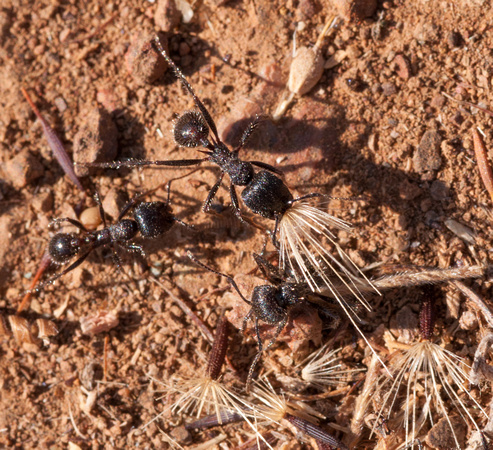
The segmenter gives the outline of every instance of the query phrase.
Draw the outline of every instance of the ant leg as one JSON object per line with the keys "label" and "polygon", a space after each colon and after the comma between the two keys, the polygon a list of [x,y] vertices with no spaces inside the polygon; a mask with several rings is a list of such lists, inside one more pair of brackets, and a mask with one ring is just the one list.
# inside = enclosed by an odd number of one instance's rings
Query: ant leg
{"label": "ant leg", "polygon": [[195,228],[194,226],[187,223],[175,217],[173,217],[173,220],[183,226],[191,230],[195,230]]}
{"label": "ant leg", "polygon": [[215,123],[212,118],[205,106],[197,96],[194,91],[192,87],[186,78],[181,71],[176,65],[163,48],[158,37],[157,36],[153,39],[157,49],[161,54],[164,58],[182,84],[186,89],[192,97],[195,104],[200,111],[207,124],[211,130],[217,142],[221,142],[218,135],[217,129]]}
{"label": "ant leg", "polygon": [[322,194],[318,193],[313,193],[309,194],[299,197],[288,202],[288,204],[292,205],[293,203],[307,199],[319,197],[327,197]]}
{"label": "ant leg", "polygon": [[68,218],[58,218],[54,219],[50,222],[50,226],[55,224],[59,224],[65,222],[67,222],[85,232],[89,232],[81,222],[77,220],[70,218],[66,217]]}
{"label": "ant leg", "polygon": [[243,334],[244,334],[248,320],[254,315],[254,312],[253,307],[244,318],[240,329],[240,333]]}
{"label": "ant leg", "polygon": [[108,227],[107,226],[104,209],[103,208],[99,193],[97,190],[94,195],[94,198],[98,206],[100,215],[103,223],[104,228]]}
{"label": "ant leg", "polygon": [[273,265],[260,255],[253,252],[253,257],[258,267],[266,279],[267,279],[275,284],[281,284],[283,280],[282,275],[278,268]]}
{"label": "ant leg", "polygon": [[255,318],[255,325],[258,342],[258,352],[255,357],[249,369],[246,385],[247,392],[252,381],[255,368],[259,361],[261,357],[263,352],[268,350],[275,342],[286,325],[288,318],[287,314],[283,319],[278,325],[277,329],[274,335],[265,349],[262,346],[262,340],[261,342],[259,327],[258,322],[258,318]]}
{"label": "ant leg", "polygon": [[163,161],[159,160],[155,161],[141,160],[137,160],[117,161],[102,163],[76,163],[76,165],[83,167],[97,168],[112,169],[118,169],[122,167],[128,168],[132,167],[157,166],[164,166],[183,167],[187,166],[196,165],[208,160],[210,158],[205,158],[201,159],[189,159],[179,160]]}
{"label": "ant leg", "polygon": [[216,194],[222,181],[224,176],[224,172],[221,172],[221,173],[218,180],[217,181],[211,189],[202,208],[204,212],[208,212],[210,208],[210,205]]}
{"label": "ant leg", "polygon": [[[114,245],[111,245],[112,254],[112,258],[114,263],[116,266],[118,271],[120,272],[122,271],[121,266],[121,259],[118,253],[114,247]],[[121,244],[116,244],[119,245],[121,248]]]}
{"label": "ant leg", "polygon": [[233,153],[238,154],[241,149],[247,143],[251,136],[253,132],[258,126],[260,122],[266,118],[266,116],[264,115],[256,115],[253,121],[249,123],[248,127],[245,130],[241,138],[240,143],[233,151]]}
{"label": "ant leg", "polygon": [[87,252],[68,267],[66,269],[50,278],[44,282],[38,285],[35,289],[26,291],[27,292],[38,292],[47,285],[52,283],[64,275],[73,270],[83,263],[93,249],[92,248],[87,251]]}
{"label": "ant leg", "polygon": [[147,256],[142,246],[137,244],[132,244],[128,243],[124,245],[120,244],[121,247],[130,252],[139,253],[144,259]]}
{"label": "ant leg", "polygon": [[227,279],[227,280],[233,287],[244,301],[248,304],[251,304],[251,302],[245,298],[239,289],[236,283],[232,277],[228,275],[224,274],[209,267],[201,262],[189,251],[187,251],[187,256],[194,262],[201,267],[211,272],[221,276]]}
{"label": "ant leg", "polygon": [[278,251],[280,247],[280,244],[278,240],[277,239],[277,235],[280,221],[282,217],[283,216],[278,214],[275,218],[275,224],[273,232],[270,232],[273,245]]}
{"label": "ant leg", "polygon": [[258,161],[249,161],[251,164],[256,166],[274,173],[278,175],[283,175],[283,172],[279,169],[276,168],[271,165]]}
{"label": "ant leg", "polygon": [[237,196],[235,187],[231,182],[230,187],[230,195],[234,212],[236,216],[242,223],[246,223],[246,222],[242,216],[241,210],[240,210]]}

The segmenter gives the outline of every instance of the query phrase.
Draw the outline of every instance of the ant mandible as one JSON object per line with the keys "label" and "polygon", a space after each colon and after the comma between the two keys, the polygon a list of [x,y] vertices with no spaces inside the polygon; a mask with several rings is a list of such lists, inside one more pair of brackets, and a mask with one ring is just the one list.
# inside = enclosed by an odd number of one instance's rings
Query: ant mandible
{"label": "ant mandible", "polygon": [[[340,321],[340,317],[333,299],[318,293],[313,293],[306,283],[297,283],[291,278],[286,278],[280,271],[261,256],[254,253],[253,256],[257,265],[265,277],[271,284],[257,286],[252,290],[251,301],[242,294],[233,278],[210,267],[201,262],[188,250],[187,254],[189,258],[201,267],[226,279],[238,293],[241,299],[252,307],[244,319],[240,331],[244,332],[248,320],[253,318],[258,345],[258,351],[249,369],[247,380],[247,390],[252,380],[255,368],[261,357],[263,352],[269,349],[275,342],[289,321],[291,312],[294,307],[305,304],[310,304],[320,312],[332,319],[332,327],[337,327]],[[259,325],[260,320],[270,325],[277,326],[275,333],[265,348],[261,339]]]}
{"label": "ant mandible", "polygon": [[[126,249],[127,251],[138,252],[145,257],[142,246],[132,243],[132,239],[136,237],[139,232],[144,239],[154,239],[163,235],[172,227],[175,222],[192,229],[192,227],[174,216],[169,204],[171,180],[167,185],[167,201],[140,202],[141,197],[158,189],[159,187],[133,198],[122,209],[116,222],[111,225],[107,224],[103,207],[98,193],[94,195],[103,223],[103,229],[90,232],[80,221],[70,218],[62,218],[54,219],[51,224],[69,223],[80,230],[79,234],[62,232],[55,234],[48,244],[48,254],[54,264],[59,265],[65,264],[75,257],[79,257],[62,271],[37,286],[33,291],[36,292],[81,265],[94,250],[101,247],[111,246],[114,260],[119,269],[121,265],[120,258],[114,247]],[[133,208],[133,219],[123,217]]]}

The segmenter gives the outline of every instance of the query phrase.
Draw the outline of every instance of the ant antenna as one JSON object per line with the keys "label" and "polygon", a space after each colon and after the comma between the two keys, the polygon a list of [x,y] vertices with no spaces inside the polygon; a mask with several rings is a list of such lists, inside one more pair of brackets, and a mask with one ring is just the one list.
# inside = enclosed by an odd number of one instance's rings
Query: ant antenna
{"label": "ant antenna", "polygon": [[216,126],[210,114],[205,106],[197,96],[194,91],[192,87],[185,77],[182,72],[168,55],[162,46],[160,40],[158,36],[156,36],[153,41],[157,49],[161,54],[171,68],[192,97],[195,104],[199,110],[210,129],[214,135],[217,142],[220,142]]}
{"label": "ant antenna", "polygon": [[233,278],[230,276],[222,273],[214,269],[213,269],[199,261],[190,251],[187,251],[187,256],[195,263],[199,266],[211,272],[221,276],[227,279],[227,280],[233,287],[244,301],[251,306],[251,302],[245,298],[243,294],[242,294]]}

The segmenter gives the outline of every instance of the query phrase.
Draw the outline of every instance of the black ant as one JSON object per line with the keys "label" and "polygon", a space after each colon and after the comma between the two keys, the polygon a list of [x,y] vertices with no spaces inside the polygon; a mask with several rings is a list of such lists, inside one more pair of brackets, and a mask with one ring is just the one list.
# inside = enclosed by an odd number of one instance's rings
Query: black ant
{"label": "black ant", "polygon": [[[120,269],[120,259],[115,247],[122,248],[128,251],[137,252],[146,257],[142,247],[132,242],[139,232],[144,239],[153,239],[164,235],[176,222],[189,228],[193,227],[173,216],[169,203],[171,180],[167,185],[167,201],[140,202],[142,196],[159,189],[159,187],[137,196],[128,202],[122,209],[116,222],[111,225],[107,224],[103,207],[98,193],[94,195],[103,223],[103,229],[90,232],[80,221],[70,218],[59,218],[52,221],[51,225],[67,222],[80,230],[79,234],[62,232],[55,234],[48,244],[48,254],[54,264],[59,265],[67,264],[73,257],[79,257],[65,269],[37,286],[33,291],[36,292],[81,265],[87,258],[92,251],[100,247],[111,246],[116,265]],[[133,219],[123,217],[133,208]]]}
{"label": "black ant", "polygon": [[[230,196],[235,215],[244,222],[238,202],[236,186],[244,186],[241,197],[245,205],[254,213],[270,220],[275,220],[274,230],[270,233],[274,246],[280,250],[280,264],[284,269],[289,264],[298,282],[302,277],[314,292],[329,289],[337,298],[337,293],[324,268],[334,271],[341,280],[347,280],[346,284],[350,291],[365,304],[353,282],[353,271],[360,271],[337,244],[335,235],[329,230],[329,226],[341,229],[350,230],[349,224],[309,204],[306,200],[324,196],[318,192],[295,198],[279,175],[283,173],[271,165],[257,161],[244,161],[240,159],[239,153],[259,123],[259,116],[247,127],[237,147],[232,151],[220,140],[214,120],[181,71],[167,54],[156,36],[154,43],[177,77],[192,97],[197,110],[184,112],[175,122],[173,133],[175,142],[179,145],[192,148],[202,146],[207,150],[198,150],[208,156],[201,159],[186,159],[171,161],[154,161],[136,160],[83,164],[85,166],[105,168],[148,166],[189,166],[208,161],[218,165],[221,170],[220,176],[210,191],[203,205],[203,210],[207,213],[225,174],[230,176]],[[328,242],[344,261],[339,261],[328,248],[324,240]],[[265,170],[255,172],[254,166]],[[315,278],[310,270],[316,274]]]}
{"label": "black ant", "polygon": [[[271,284],[257,286],[253,289],[251,300],[247,300],[240,290],[232,277],[215,270],[202,263],[188,251],[187,256],[198,265],[211,272],[226,278],[244,301],[252,307],[245,317],[240,332],[244,332],[248,320],[253,318],[255,325],[255,331],[258,343],[258,351],[250,367],[247,379],[247,388],[252,380],[255,368],[262,355],[262,352],[268,350],[275,342],[290,319],[291,312],[294,308],[308,303],[333,320],[332,327],[337,327],[340,320],[339,314],[337,313],[333,299],[318,293],[312,292],[306,283],[297,283],[291,278],[287,278],[274,266],[261,256],[254,253],[253,256],[257,265],[265,277]],[[277,329],[270,341],[264,349],[260,333],[259,324],[260,320],[270,325],[277,325]]]}

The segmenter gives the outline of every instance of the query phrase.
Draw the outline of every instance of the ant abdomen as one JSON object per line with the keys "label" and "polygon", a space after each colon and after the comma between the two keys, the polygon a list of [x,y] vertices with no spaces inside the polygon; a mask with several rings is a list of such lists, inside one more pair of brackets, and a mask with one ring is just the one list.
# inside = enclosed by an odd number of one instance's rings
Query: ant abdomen
{"label": "ant abdomen", "polygon": [[209,129],[200,112],[196,111],[187,111],[180,116],[175,122],[173,132],[175,141],[180,145],[191,148],[199,146],[206,146],[208,139]]}
{"label": "ant abdomen", "polygon": [[293,196],[281,178],[267,171],[259,171],[254,176],[250,184],[245,187],[241,194],[242,199],[246,206],[253,212],[269,219],[274,220],[277,215],[282,215],[290,206],[289,202],[293,200]]}
{"label": "ant abdomen", "polygon": [[134,218],[138,225],[139,230],[143,238],[155,238],[160,236],[167,232],[172,226],[175,220],[167,204],[159,201],[151,202],[140,203],[134,210]]}
{"label": "ant abdomen", "polygon": [[70,233],[58,233],[50,240],[48,250],[50,256],[53,261],[57,263],[64,263],[76,255],[77,255],[80,249],[80,240],[74,235]]}

